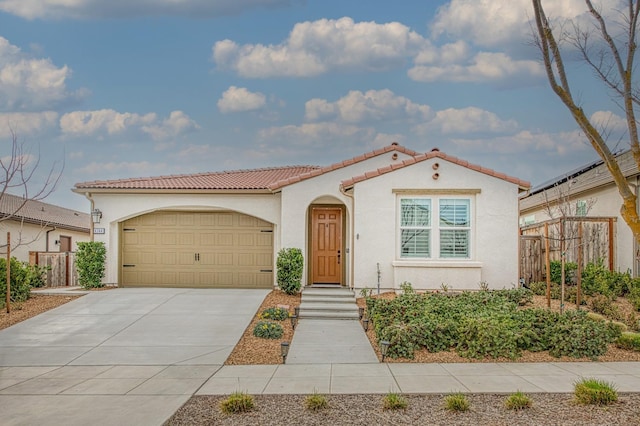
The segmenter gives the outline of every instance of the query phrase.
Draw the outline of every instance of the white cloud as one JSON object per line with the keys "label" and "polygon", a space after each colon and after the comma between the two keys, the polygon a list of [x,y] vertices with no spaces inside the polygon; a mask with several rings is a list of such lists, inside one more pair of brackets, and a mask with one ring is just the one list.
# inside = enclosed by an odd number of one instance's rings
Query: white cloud
{"label": "white cloud", "polygon": [[10,137],[12,129],[19,139],[26,135],[30,135],[45,131],[54,127],[57,125],[58,114],[53,111],[47,111],[43,112],[23,113],[0,113],[0,138]]}
{"label": "white cloud", "polygon": [[155,140],[160,140],[175,137],[196,130],[200,128],[198,124],[182,111],[172,111],[169,117],[165,119],[160,123],[147,125],[142,126],[142,130],[149,135]]}
{"label": "white cloud", "polygon": [[222,95],[222,96],[217,103],[218,108],[222,113],[241,112],[255,110],[262,108],[266,103],[266,97],[264,94],[257,92],[251,92],[245,88],[239,88],[235,86],[230,86]]}
{"label": "white cloud", "polygon": [[[478,52],[471,60],[464,64],[456,63],[443,63],[435,61],[430,62],[434,65],[425,65],[419,63],[408,71],[409,77],[415,81],[428,82],[442,81],[461,82],[485,82],[490,81],[505,85],[505,80],[516,78],[522,80],[542,78],[544,74],[544,69],[539,61],[529,60],[515,60],[503,53]],[[419,62],[426,63],[427,57],[418,57]]]}
{"label": "white cloud", "polygon": [[211,17],[240,14],[244,11],[265,7],[270,8],[288,6],[294,2],[290,0],[145,0],[123,1],[88,0],[0,0],[0,10],[28,19],[67,18],[121,18],[143,16],[170,16]]}
{"label": "white cloud", "polygon": [[484,153],[507,154],[520,154],[535,155],[539,153],[546,153],[564,156],[582,153],[589,150],[589,146],[583,134],[577,130],[569,132],[549,133],[539,133],[528,130],[524,130],[512,135],[492,138],[472,139],[451,139],[450,142],[463,152],[470,154]]}
{"label": "white cloud", "polygon": [[64,135],[73,136],[101,135],[106,134],[110,135],[122,133],[129,130],[139,130],[149,135],[155,140],[173,137],[198,128],[197,124],[181,111],[173,111],[168,118],[160,121],[155,113],[150,113],[143,115],[127,112],[121,113],[111,109],[89,111],[76,111],[62,115],[60,122],[60,127]]}
{"label": "white cloud", "polygon": [[502,120],[494,113],[475,107],[468,107],[461,109],[455,109],[451,108],[439,111],[436,113],[434,118],[426,123],[416,126],[413,130],[419,134],[427,134],[433,131],[437,131],[443,134],[465,134],[481,132],[498,133],[512,132],[517,130],[518,126],[517,122],[513,120]]}
{"label": "white cloud", "polygon": [[[533,9],[530,0],[453,0],[440,7],[431,27],[434,37],[445,35],[453,39],[462,39],[471,41],[478,46],[491,47],[509,45],[520,45],[529,39],[531,30],[529,23],[533,15]],[[549,18],[569,19],[578,17],[586,11],[584,0],[554,0],[544,2],[545,10]],[[617,5],[621,5],[621,0],[605,0],[610,3],[615,1]]]}
{"label": "white cloud", "polygon": [[289,35],[288,39],[277,45],[247,44],[242,46],[230,40],[219,41],[213,47],[213,59],[220,68],[233,70],[243,77],[262,78],[282,76],[291,77],[308,77],[322,74],[332,70],[378,71],[396,68],[403,65],[406,60],[426,48],[429,42],[408,27],[398,22],[379,24],[375,22],[354,22],[349,16],[338,19],[324,19],[296,24]]}
{"label": "white cloud", "polygon": [[430,106],[417,104],[402,96],[398,96],[388,89],[381,90],[370,90],[366,92],[356,91],[351,91],[345,96],[334,102],[316,98],[305,103],[305,118],[312,121],[338,118],[342,121],[350,123],[357,123],[371,121],[406,119],[418,119],[422,120],[428,118],[431,112]]}
{"label": "white cloud", "polygon": [[341,144],[347,139],[354,141],[372,140],[375,136],[375,131],[371,128],[365,128],[357,126],[330,122],[324,122],[320,123],[306,123],[299,126],[291,125],[261,129],[258,133],[259,140],[277,144],[284,142],[299,146],[305,146],[328,143]]}
{"label": "white cloud", "polygon": [[627,121],[624,117],[619,116],[610,111],[597,111],[591,115],[590,119],[592,123],[596,128],[605,133],[612,132],[625,132],[628,130]]}
{"label": "white cloud", "polygon": [[66,81],[71,75],[71,70],[66,66],[58,67],[49,59],[39,59],[33,58],[21,51],[19,47],[13,45],[6,39],[0,36],[0,109],[11,110],[25,110],[48,109],[67,101],[77,99],[86,95],[87,90],[81,90],[74,92],[69,92],[66,86]]}

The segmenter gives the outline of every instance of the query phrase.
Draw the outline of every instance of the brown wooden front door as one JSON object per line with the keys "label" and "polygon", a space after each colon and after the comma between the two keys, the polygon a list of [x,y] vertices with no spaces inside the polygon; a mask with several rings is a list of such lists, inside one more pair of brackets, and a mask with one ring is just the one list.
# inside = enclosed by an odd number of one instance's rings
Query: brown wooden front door
{"label": "brown wooden front door", "polygon": [[344,258],[342,251],[342,210],[337,208],[313,207],[312,213],[312,283],[318,284],[321,283],[342,284],[342,263]]}
{"label": "brown wooden front door", "polygon": [[68,252],[72,251],[71,248],[71,237],[69,236],[60,236],[60,252]]}

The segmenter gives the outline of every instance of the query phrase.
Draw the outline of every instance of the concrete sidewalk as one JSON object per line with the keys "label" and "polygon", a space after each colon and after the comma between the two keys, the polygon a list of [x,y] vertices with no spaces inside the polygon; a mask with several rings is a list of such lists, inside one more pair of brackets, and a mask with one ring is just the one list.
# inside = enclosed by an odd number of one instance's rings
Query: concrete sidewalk
{"label": "concrete sidewalk", "polygon": [[405,393],[509,393],[519,391],[534,393],[568,393],[573,392],[575,382],[583,377],[597,378],[614,383],[620,392],[640,392],[640,362],[588,363],[560,363],[479,363],[423,364],[401,363],[339,364],[224,366],[198,390],[197,395],[229,394],[235,391],[245,391],[251,394],[307,394],[316,392],[332,394],[386,393],[391,391]]}

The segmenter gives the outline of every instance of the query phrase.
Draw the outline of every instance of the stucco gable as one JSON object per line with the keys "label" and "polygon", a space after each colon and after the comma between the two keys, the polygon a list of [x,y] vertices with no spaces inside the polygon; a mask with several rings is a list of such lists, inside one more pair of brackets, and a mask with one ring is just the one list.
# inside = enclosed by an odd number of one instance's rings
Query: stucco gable
{"label": "stucco gable", "polygon": [[526,190],[530,188],[531,184],[526,181],[500,173],[492,169],[483,167],[444,153],[435,149],[428,153],[416,155],[399,163],[393,164],[364,173],[341,182],[341,188],[345,189],[349,189],[358,183],[376,177],[434,158],[439,158],[449,162],[508,182],[517,185],[520,190]]}

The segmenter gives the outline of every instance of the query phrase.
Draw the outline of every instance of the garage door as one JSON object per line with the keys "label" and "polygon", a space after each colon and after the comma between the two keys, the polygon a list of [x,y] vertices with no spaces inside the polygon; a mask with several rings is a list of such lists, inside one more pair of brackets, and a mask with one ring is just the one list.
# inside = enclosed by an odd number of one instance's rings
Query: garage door
{"label": "garage door", "polygon": [[273,286],[273,225],[251,216],[233,212],[185,212],[163,211],[144,215],[128,220],[122,224],[121,282],[124,286],[234,288],[269,288]]}

